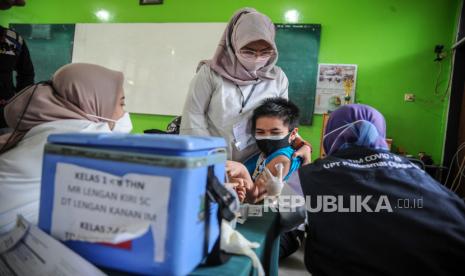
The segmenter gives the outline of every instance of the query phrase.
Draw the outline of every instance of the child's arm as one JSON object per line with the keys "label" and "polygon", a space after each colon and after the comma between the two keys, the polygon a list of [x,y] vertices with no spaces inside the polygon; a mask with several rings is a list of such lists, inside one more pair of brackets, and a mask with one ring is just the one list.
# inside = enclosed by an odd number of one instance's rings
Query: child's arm
{"label": "child's arm", "polygon": [[272,176],[277,176],[278,173],[276,169],[276,165],[280,163],[282,163],[284,167],[282,173],[283,177],[287,175],[290,169],[291,163],[290,159],[287,157],[283,155],[279,155],[270,161],[266,166],[267,169],[274,175]]}
{"label": "child's arm", "polygon": [[[254,203],[261,201],[266,195],[266,178],[263,171],[257,179],[256,178],[255,184],[252,180],[249,173],[243,164],[238,162],[228,160],[226,163],[226,170],[229,178],[231,182],[240,183],[235,189],[237,192],[241,189],[236,189],[241,186],[245,187],[246,191],[246,197],[245,199],[247,202]],[[266,166],[273,176],[277,176],[278,174],[276,167],[276,165],[280,163],[283,164],[283,168],[282,175],[285,176],[287,175],[290,169],[291,161],[285,156],[278,156],[271,160]]]}
{"label": "child's arm", "polygon": [[[278,156],[270,161],[266,166],[266,168],[270,171],[273,176],[277,176],[278,173],[276,167],[277,164],[282,163],[284,168],[283,169],[282,175],[285,176],[287,175],[290,169],[291,162],[290,161],[287,157],[280,155],[282,156]],[[257,178],[254,183],[256,186],[260,186],[265,187],[265,176],[263,171]]]}
{"label": "child's arm", "polygon": [[[254,203],[263,200],[267,193],[267,188],[266,190],[267,182],[267,176],[264,170],[255,181],[254,190],[251,194],[252,194],[253,200]],[[275,166],[280,163],[283,165],[282,175],[283,177],[287,175],[290,169],[291,162],[288,157],[282,156],[278,156],[273,159],[266,165],[266,169],[268,169],[273,176],[278,176],[278,172]]]}

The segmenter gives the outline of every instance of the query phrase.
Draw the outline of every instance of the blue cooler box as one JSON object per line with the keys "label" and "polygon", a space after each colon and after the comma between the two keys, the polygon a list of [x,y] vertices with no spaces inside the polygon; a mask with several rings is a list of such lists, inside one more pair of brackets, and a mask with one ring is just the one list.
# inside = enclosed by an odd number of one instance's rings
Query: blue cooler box
{"label": "blue cooler box", "polygon": [[[91,262],[103,267],[144,274],[169,275],[185,275],[192,271],[205,257],[207,244],[210,252],[219,235],[219,222],[216,214],[218,207],[216,203],[210,205],[210,212],[207,217],[204,210],[208,167],[214,167],[214,173],[223,184],[226,157],[225,150],[226,144],[223,138],[166,135],[84,134],[59,134],[49,136],[44,155],[39,218],[39,227],[45,231],[64,241],[66,245]],[[166,203],[167,209],[149,215],[147,221],[162,224],[165,240],[156,242],[157,233],[152,225],[140,234],[129,240],[106,242],[88,240],[88,233],[107,235],[127,231],[100,223],[110,216],[123,216],[129,219],[138,219],[147,215],[138,212],[137,207],[125,212],[117,206],[120,199],[131,200],[131,195],[127,192],[118,194],[119,188],[127,190],[130,184],[133,189],[145,188],[144,197],[154,205]],[[127,175],[141,175],[147,179],[163,179],[165,193],[157,193],[157,185],[163,185],[158,181],[142,181],[128,180]],[[68,213],[67,208],[72,208],[77,212],[87,212],[95,214],[94,218]],[[75,226],[76,232],[60,232],[71,224]],[[133,195],[133,203],[124,201],[124,204],[144,204],[137,200],[138,195]],[[79,188],[79,181],[86,181],[84,185]],[[74,234],[86,236],[85,241]],[[157,219],[166,217],[165,223]],[[205,217],[210,218],[209,223],[205,223]],[[105,205],[108,200],[113,206]],[[95,202],[87,202],[87,197]]]}

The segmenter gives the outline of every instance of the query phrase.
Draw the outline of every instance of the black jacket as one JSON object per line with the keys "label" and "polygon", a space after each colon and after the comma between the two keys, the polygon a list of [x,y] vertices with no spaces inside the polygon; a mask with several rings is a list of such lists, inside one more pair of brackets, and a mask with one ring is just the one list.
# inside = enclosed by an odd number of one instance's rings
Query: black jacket
{"label": "black jacket", "polygon": [[[17,92],[34,83],[34,69],[26,43],[20,35],[13,31],[0,26],[0,108],[4,106],[9,99]],[[16,71],[16,87],[13,83],[13,71]]]}
{"label": "black jacket", "polygon": [[[465,275],[465,205],[463,200],[434,180],[426,173],[413,165],[406,159],[388,152],[358,147],[343,150],[300,169],[299,174],[303,192],[310,199],[312,211],[308,213],[309,230],[306,244],[305,261],[308,269],[316,276],[321,275]],[[382,201],[380,212],[370,212],[361,207],[362,212],[345,212],[339,207],[340,212],[318,212],[317,196],[327,196],[334,198],[350,211],[358,203],[351,207],[350,199],[365,198],[371,196],[367,202],[368,207],[374,211],[382,198],[388,199],[392,212],[388,210],[386,202]]]}

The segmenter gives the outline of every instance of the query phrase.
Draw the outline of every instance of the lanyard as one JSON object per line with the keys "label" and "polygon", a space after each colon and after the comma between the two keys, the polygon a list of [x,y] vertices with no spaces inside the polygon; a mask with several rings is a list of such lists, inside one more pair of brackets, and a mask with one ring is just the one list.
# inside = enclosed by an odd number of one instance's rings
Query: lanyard
{"label": "lanyard", "polygon": [[237,85],[236,84],[237,88],[241,91],[242,98],[241,109],[239,113],[241,114],[245,106],[246,106],[250,99],[252,95],[255,90],[257,84],[254,84],[252,88],[247,97],[247,98],[244,99],[243,93],[239,86]]}

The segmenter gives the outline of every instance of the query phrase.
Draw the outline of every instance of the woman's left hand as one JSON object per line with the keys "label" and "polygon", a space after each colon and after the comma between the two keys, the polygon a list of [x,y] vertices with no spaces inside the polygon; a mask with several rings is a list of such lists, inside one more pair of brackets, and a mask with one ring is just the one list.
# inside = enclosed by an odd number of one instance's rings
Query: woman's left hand
{"label": "woman's left hand", "polygon": [[[240,178],[245,180],[250,179],[251,183],[252,181],[246,167],[242,164],[242,163],[234,161],[228,160],[226,162],[226,172],[229,178]],[[246,188],[250,189],[251,187],[246,186]]]}
{"label": "woman's left hand", "polygon": [[296,151],[293,155],[293,158],[297,157],[301,157],[303,160],[303,165],[309,164],[311,161],[311,155],[312,151],[310,146],[305,144],[297,150]]}
{"label": "woman's left hand", "polygon": [[234,179],[230,179],[230,181],[233,186],[233,188],[236,192],[238,196],[240,203],[243,203],[246,197],[247,190],[246,189],[244,182],[244,180],[239,178],[232,178]]}

